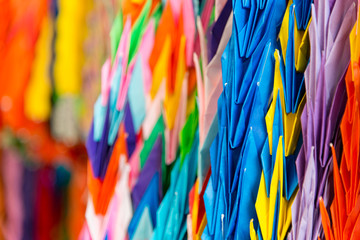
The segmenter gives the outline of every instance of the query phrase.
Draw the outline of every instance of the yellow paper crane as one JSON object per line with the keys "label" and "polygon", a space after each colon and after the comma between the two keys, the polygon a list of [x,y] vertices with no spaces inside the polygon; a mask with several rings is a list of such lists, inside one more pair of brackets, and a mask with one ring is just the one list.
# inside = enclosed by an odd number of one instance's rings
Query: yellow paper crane
{"label": "yellow paper crane", "polygon": [[[305,103],[305,93],[303,96],[299,95],[298,104],[293,111],[286,111],[286,103],[295,99],[285,99],[289,94],[289,89],[293,91],[294,86],[292,85],[285,87],[286,84],[292,84],[299,79],[293,79],[295,72],[288,73],[287,71],[296,71],[300,73],[304,72],[308,62],[310,52],[309,45],[308,25],[305,31],[298,29],[295,14],[295,8],[292,1],[289,1],[283,20],[279,35],[281,50],[276,49],[274,53],[275,62],[274,81],[272,99],[269,109],[265,118],[268,135],[269,153],[275,156],[275,161],[270,183],[270,190],[267,187],[264,170],[262,172],[257,198],[255,206],[263,239],[274,239],[275,235],[279,239],[285,239],[286,235],[291,223],[291,206],[295,198],[297,190],[294,191],[291,196],[286,196],[285,189],[287,179],[285,175],[286,169],[286,161],[293,161],[286,158],[295,153],[301,132],[301,123],[300,119]],[[250,225],[250,238],[253,240],[258,238],[253,222],[251,220]],[[273,136],[277,136],[275,131],[278,131],[279,140],[277,146],[275,146]],[[295,96],[292,92],[292,98],[296,97],[300,93],[301,89],[296,89]],[[278,129],[274,129],[274,124],[279,124]],[[294,34],[292,38],[288,35],[292,32]],[[293,25],[288,22],[293,18]],[[278,122],[274,122],[276,118],[279,118]],[[295,64],[288,66],[285,64]],[[279,111],[276,116],[276,110]],[[288,47],[293,47],[293,50]],[[290,76],[290,79],[285,78]]]}
{"label": "yellow paper crane", "polygon": [[[290,226],[291,222],[291,206],[294,199],[295,193],[288,202],[283,195],[284,183],[283,177],[284,169],[283,171],[284,159],[283,138],[284,137],[280,136],[276,154],[276,158],[274,170],[271,181],[270,191],[270,195],[268,198],[266,191],[264,173],[262,173],[259,189],[255,206],[263,239],[271,239],[275,233],[278,239],[285,239],[287,231]],[[254,234],[255,231],[252,224],[250,224],[250,232],[253,237],[251,239],[257,239]],[[276,210],[276,206],[278,203],[278,213]],[[277,227],[275,230],[273,227],[275,223]],[[274,223],[274,218],[279,222]]]}
{"label": "yellow paper crane", "polygon": [[276,100],[279,93],[282,109],[283,122],[284,134],[285,152],[285,156],[288,156],[294,152],[296,148],[297,141],[301,131],[300,122],[300,116],[302,112],[303,107],[305,103],[305,95],[303,96],[296,113],[286,113],[285,108],[285,102],[283,82],[281,75],[280,64],[280,55],[278,50],[275,50],[275,55],[274,53],[275,61],[274,86],[273,89],[273,100],[271,104],[265,119],[268,133],[270,150],[270,154],[272,154],[272,137],[274,117],[276,105]]}

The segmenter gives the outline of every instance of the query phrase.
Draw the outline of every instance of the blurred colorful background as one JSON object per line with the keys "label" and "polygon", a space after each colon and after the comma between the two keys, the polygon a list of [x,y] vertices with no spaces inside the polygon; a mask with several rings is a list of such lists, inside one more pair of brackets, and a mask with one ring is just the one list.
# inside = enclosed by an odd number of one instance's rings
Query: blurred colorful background
{"label": "blurred colorful background", "polygon": [[0,0],[0,155],[0,239],[77,239],[84,221],[87,198],[86,181],[87,154],[84,144],[91,123],[94,102],[100,91],[100,72],[102,64],[110,53],[110,29],[114,18],[117,0]]}

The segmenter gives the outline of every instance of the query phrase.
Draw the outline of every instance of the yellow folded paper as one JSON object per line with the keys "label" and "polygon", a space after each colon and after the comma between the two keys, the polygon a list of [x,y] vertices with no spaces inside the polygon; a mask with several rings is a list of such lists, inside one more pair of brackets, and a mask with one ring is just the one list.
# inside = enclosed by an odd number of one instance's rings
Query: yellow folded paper
{"label": "yellow folded paper", "polygon": [[258,237],[254,228],[253,219],[251,219],[250,224],[250,239],[253,240],[258,240]]}
{"label": "yellow folded paper", "polygon": [[195,238],[197,240],[201,240],[201,236],[207,224],[206,212],[203,217],[199,228]]}
{"label": "yellow folded paper", "polygon": [[171,37],[167,34],[164,45],[157,62],[154,69],[153,76],[152,85],[150,91],[150,95],[152,99],[154,99],[156,95],[163,80],[165,80],[168,76],[168,70],[170,62],[171,50]]}
{"label": "yellow folded paper", "polygon": [[58,2],[60,11],[59,12],[56,25],[57,29],[57,39],[55,45],[55,55],[54,72],[55,90],[57,94],[62,95],[66,94],[77,95],[80,93],[82,84],[82,67],[84,59],[83,51],[84,51],[83,43],[85,38],[86,33],[84,25],[86,24],[86,13],[90,1],[86,0],[59,0]]}
{"label": "yellow folded paper", "polygon": [[[360,57],[360,37],[359,39],[358,34],[360,31],[360,24],[358,24],[358,20],[350,33],[349,40],[350,38],[350,43],[351,61],[353,63],[358,62]],[[353,68],[353,66],[351,63],[352,71],[352,80],[356,79],[356,77],[354,75],[355,72]],[[360,7],[358,11],[358,17],[360,13]]]}
{"label": "yellow folded paper", "polygon": [[[293,12],[294,18],[294,54],[295,54],[294,58],[295,66],[296,70],[300,72],[304,72],[307,65],[310,53],[310,47],[308,31],[311,20],[311,18],[305,31],[299,30],[297,26],[297,22],[295,12]],[[290,8],[294,1],[290,0],[288,4],[283,20],[281,28],[279,33],[279,37],[281,45],[282,56],[285,58],[286,54],[288,38],[289,34],[289,11],[294,11],[294,8]]]}
{"label": "yellow folded paper", "polygon": [[305,94],[303,97],[295,114],[290,112],[291,113],[286,113],[285,106],[284,90],[283,83],[280,70],[280,55],[278,50],[275,50],[274,56],[275,58],[274,87],[273,85],[273,100],[271,104],[267,114],[265,118],[268,134],[270,154],[272,155],[272,136],[274,117],[276,105],[276,100],[279,93],[280,95],[280,99],[282,112],[283,122],[284,135],[285,149],[285,156],[288,156],[294,153],[301,130],[300,123],[301,125],[300,118],[305,102]]}
{"label": "yellow folded paper", "polygon": [[40,34],[36,46],[35,58],[34,61],[28,88],[26,89],[24,101],[24,110],[27,117],[32,120],[37,121],[46,121],[50,118],[51,104],[50,100],[51,96],[50,74],[51,52],[51,46],[53,35],[53,22],[50,16],[46,16],[43,21]]}
{"label": "yellow folded paper", "polygon": [[293,195],[288,202],[283,195],[284,183],[283,179],[284,179],[283,173],[284,173],[283,167],[284,161],[283,137],[280,135],[276,155],[276,159],[270,187],[270,194],[267,198],[265,183],[264,173],[262,172],[258,193],[255,205],[256,210],[263,239],[267,240],[272,238],[276,204],[278,200],[279,210],[277,218],[278,219],[276,233],[278,239],[285,239],[286,235],[291,223],[291,206],[296,194]]}
{"label": "yellow folded paper", "polygon": [[192,212],[192,226],[193,236],[196,236],[196,229],[198,216],[199,204],[199,181],[198,177],[195,183],[194,196],[194,198]]}

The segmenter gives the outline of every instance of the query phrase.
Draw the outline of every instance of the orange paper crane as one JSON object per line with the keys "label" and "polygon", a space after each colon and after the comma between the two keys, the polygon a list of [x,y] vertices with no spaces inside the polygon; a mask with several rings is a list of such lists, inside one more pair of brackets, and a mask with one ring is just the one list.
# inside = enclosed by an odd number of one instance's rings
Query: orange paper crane
{"label": "orange paper crane", "polygon": [[360,176],[359,172],[360,128],[360,113],[359,109],[360,97],[360,83],[359,52],[360,43],[357,34],[359,26],[356,23],[350,35],[351,55],[351,62],[346,74],[345,79],[348,98],[343,118],[340,127],[343,145],[343,151],[340,164],[338,163],[334,147],[331,145],[333,160],[333,172],[334,198],[330,208],[330,219],[323,200],[320,198],[320,208],[325,237],[327,240],[338,239],[360,239]]}

